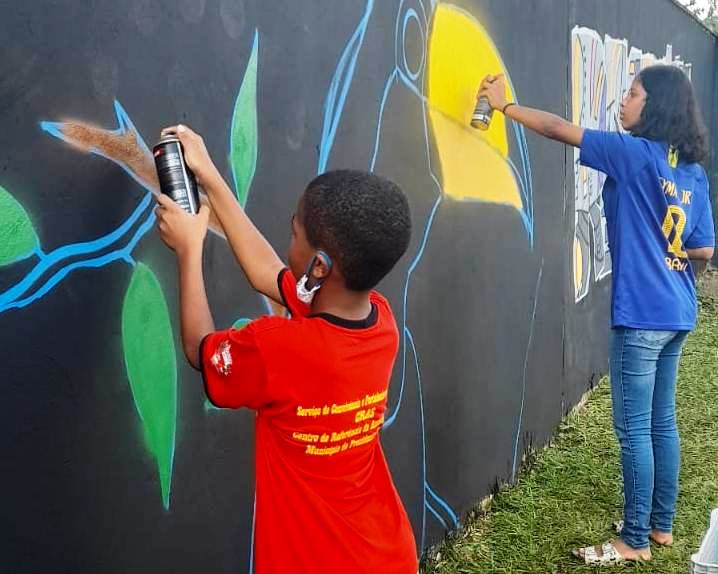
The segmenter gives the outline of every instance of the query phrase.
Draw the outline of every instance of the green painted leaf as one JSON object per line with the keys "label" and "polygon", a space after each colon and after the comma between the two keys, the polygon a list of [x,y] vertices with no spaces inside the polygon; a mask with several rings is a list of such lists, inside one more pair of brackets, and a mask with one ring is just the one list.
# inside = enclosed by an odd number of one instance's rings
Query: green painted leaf
{"label": "green painted leaf", "polygon": [[245,207],[256,168],[258,148],[257,89],[257,70],[259,35],[255,32],[253,48],[236,101],[232,120],[230,140],[230,163],[232,170],[236,194],[240,204]]}
{"label": "green painted leaf", "polygon": [[0,186],[0,267],[28,257],[35,251],[39,244],[37,236],[27,213],[23,207],[10,193]]}
{"label": "green painted leaf", "polygon": [[122,314],[122,336],[126,367],[133,397],[143,425],[147,447],[157,462],[163,506],[169,509],[170,491],[175,441],[177,406],[177,365],[173,333],[167,304],[161,287],[155,275],[149,267],[140,263],[135,268],[125,296]]}

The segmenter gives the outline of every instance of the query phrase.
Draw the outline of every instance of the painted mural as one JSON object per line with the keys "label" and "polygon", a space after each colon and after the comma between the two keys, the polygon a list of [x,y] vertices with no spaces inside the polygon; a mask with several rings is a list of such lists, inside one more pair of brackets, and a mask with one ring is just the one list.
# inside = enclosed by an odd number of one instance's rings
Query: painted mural
{"label": "painted mural", "polygon": [[[41,464],[28,481],[8,473],[18,502],[10,513],[30,525],[45,517],[77,547],[86,545],[87,529],[108,532],[101,545],[88,551],[94,571],[140,571],[147,560],[169,565],[183,544],[197,544],[222,572],[253,571],[252,417],[214,408],[204,399],[199,376],[186,366],[180,347],[172,256],[156,243],[154,205],[159,188],[150,149],[160,127],[178,121],[217,132],[213,155],[244,209],[272,240],[285,237],[298,194],[311,176],[339,167],[362,168],[384,174],[401,184],[411,203],[414,237],[406,257],[382,286],[395,310],[401,341],[381,438],[414,529],[419,553],[460,524],[463,513],[501,481],[515,481],[525,449],[548,436],[567,407],[565,392],[583,392],[589,381],[564,380],[564,286],[572,284],[566,298],[587,308],[591,286],[611,273],[598,173],[577,166],[565,174],[551,142],[532,140],[521,126],[496,113],[487,132],[469,127],[478,85],[486,74],[504,73],[509,99],[532,105],[535,73],[517,57],[512,17],[502,20],[469,0],[375,0],[307,7],[300,3],[184,0],[169,4],[130,0],[126,9],[108,2],[91,9],[78,5],[77,21],[88,28],[89,64],[72,76],[43,64],[61,52],[66,66],[76,55],[48,29],[70,25],[70,14],[49,6],[46,59],[17,56],[0,85],[0,121],[46,163],[37,169],[20,153],[0,152],[0,325],[7,325],[3,348],[10,359],[0,382],[10,414],[4,435],[12,437],[20,419],[30,427],[9,459],[14,469],[41,458],[32,454],[59,439],[51,479]],[[560,47],[553,52],[571,62],[541,61],[555,78],[563,78],[572,119],[587,127],[616,130],[619,100],[635,74],[658,59],[622,41],[584,27],[570,28],[567,15]],[[222,322],[240,329],[257,316],[285,312],[241,283],[219,221],[212,214],[205,263],[211,304]],[[27,400],[23,374],[45,370],[50,380]],[[77,356],[56,356],[47,350],[61,337],[78,343]],[[65,98],[59,86],[74,79],[91,87]],[[47,75],[54,94],[35,98],[32,85]],[[47,15],[30,5],[26,21],[38,26]],[[53,491],[73,501],[48,511]],[[668,47],[663,60],[692,69]],[[35,48],[44,43],[28,32],[19,40]],[[88,396],[81,409],[61,393]],[[174,41],[192,62],[173,59]],[[153,51],[158,37],[167,38],[171,49]],[[120,559],[113,545],[118,539],[128,546]],[[75,519],[77,507],[100,515]],[[116,562],[108,570],[103,557],[114,552]],[[102,41],[94,42],[94,26],[105,31]],[[104,187],[126,193],[119,202]],[[128,76],[142,70],[137,89]],[[81,372],[84,388],[74,389]]]}
{"label": "painted mural", "polygon": [[[159,488],[163,505],[169,510],[176,418],[177,356],[164,291],[150,268],[133,258],[134,249],[154,223],[152,195],[160,192],[151,151],[120,102],[114,101],[118,127],[112,131],[78,120],[39,122],[44,132],[79,149],[116,163],[148,192],[123,225],[100,238],[59,248],[46,255],[41,252],[26,213],[7,191],[5,202],[12,202],[15,225],[9,234],[7,262],[30,256],[38,258],[36,266],[16,285],[0,295],[0,312],[25,307],[47,294],[74,270],[123,262],[136,268],[126,292],[122,318],[122,332],[127,376],[146,438],[146,446],[157,462]],[[426,243],[430,234],[433,215],[444,199],[495,203],[517,211],[524,225],[528,244],[533,241],[532,185],[528,152],[522,126],[509,124],[498,114],[489,131],[481,132],[468,127],[478,84],[487,73],[498,72],[510,75],[488,33],[470,13],[450,4],[419,4],[417,9],[400,4],[396,22],[397,65],[387,79],[383,102],[392,89],[406,89],[420,101],[425,114],[416,120],[425,124],[428,167],[437,188],[435,207],[429,219],[418,226]],[[260,35],[257,30],[231,122],[229,154],[238,202],[245,206],[256,167],[258,141],[256,105]],[[340,60],[326,99],[318,174],[326,168],[345,98],[352,85],[352,68],[361,50],[363,36],[374,6],[371,0]],[[446,528],[459,526],[457,513],[425,482],[425,509]],[[408,63],[404,42],[412,26],[422,39],[423,51],[414,68]],[[402,368],[406,369],[407,353],[419,361],[404,307]],[[379,109],[372,162],[366,167],[372,170],[380,152],[383,108]],[[392,426],[400,410],[404,386],[403,376],[398,400],[384,425],[385,431]],[[410,289],[411,273],[423,254],[419,249],[406,276],[405,305]],[[435,145],[440,159],[435,174],[432,169],[428,147]],[[214,215],[209,228],[217,235],[224,235]],[[511,159],[511,148],[520,161]],[[510,98],[518,99],[511,86]]]}

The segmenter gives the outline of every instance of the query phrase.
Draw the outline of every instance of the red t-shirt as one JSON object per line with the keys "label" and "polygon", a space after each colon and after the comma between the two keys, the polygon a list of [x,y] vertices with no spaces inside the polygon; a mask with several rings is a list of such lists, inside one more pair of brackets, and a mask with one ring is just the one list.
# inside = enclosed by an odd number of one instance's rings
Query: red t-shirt
{"label": "red t-shirt", "polygon": [[379,440],[387,402],[387,390],[398,347],[398,330],[388,302],[379,293],[371,292],[372,313],[364,321],[349,321],[330,315],[309,316],[309,307],[296,298],[296,279],[285,269],[279,276],[280,293],[293,318],[262,317],[240,330],[219,331],[206,336],[201,349],[202,371],[208,398],[218,407],[256,409],[256,484],[255,573],[364,574],[415,574],[418,570],[415,541],[410,523],[393,483]]}

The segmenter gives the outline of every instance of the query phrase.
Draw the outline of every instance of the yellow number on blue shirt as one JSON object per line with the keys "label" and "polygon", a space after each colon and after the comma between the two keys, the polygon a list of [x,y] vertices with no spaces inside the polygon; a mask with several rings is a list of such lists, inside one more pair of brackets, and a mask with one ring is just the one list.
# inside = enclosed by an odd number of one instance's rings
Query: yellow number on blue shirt
{"label": "yellow number on blue shirt", "polygon": [[[663,224],[662,229],[664,235],[669,242],[668,248],[668,252],[673,254],[677,257],[686,258],[687,254],[683,248],[683,244],[682,235],[686,225],[686,216],[684,211],[681,207],[674,205],[669,205]],[[671,235],[675,229],[673,240],[670,239]],[[677,215],[677,219],[673,218]]]}

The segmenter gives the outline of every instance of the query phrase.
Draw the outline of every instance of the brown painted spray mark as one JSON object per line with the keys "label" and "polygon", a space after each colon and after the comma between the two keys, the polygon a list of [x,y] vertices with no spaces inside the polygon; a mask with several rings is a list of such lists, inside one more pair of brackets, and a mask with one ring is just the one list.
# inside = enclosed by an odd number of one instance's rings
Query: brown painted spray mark
{"label": "brown painted spray mark", "polygon": [[[109,159],[121,167],[141,185],[155,195],[159,194],[159,183],[152,154],[119,102],[115,101],[115,110],[119,127],[113,131],[104,129],[82,121],[72,120],[61,122],[41,122],[42,129],[79,150],[88,153],[93,153]],[[209,230],[226,240],[226,235],[215,213],[211,208],[206,194],[200,193],[201,204],[210,207]],[[282,316],[286,315],[286,308],[265,297],[271,308],[272,314]]]}
{"label": "brown painted spray mark", "polygon": [[62,124],[61,131],[66,142],[85,152],[98,154],[120,165],[125,169],[144,187],[156,194],[159,194],[159,183],[152,155],[139,143],[137,133],[133,130],[129,130],[123,133],[112,132],[81,122],[69,121]]}
{"label": "brown painted spray mark", "polygon": [[[81,151],[102,156],[112,161],[121,167],[146,189],[156,195],[160,193],[159,183],[152,154],[120,104],[115,101],[115,109],[119,127],[113,131],[104,129],[82,121],[72,120],[61,122],[41,122],[41,128]],[[211,210],[209,227],[212,232],[226,239],[224,231],[215,213]],[[200,194],[201,203],[210,207],[208,199],[205,194]]]}

